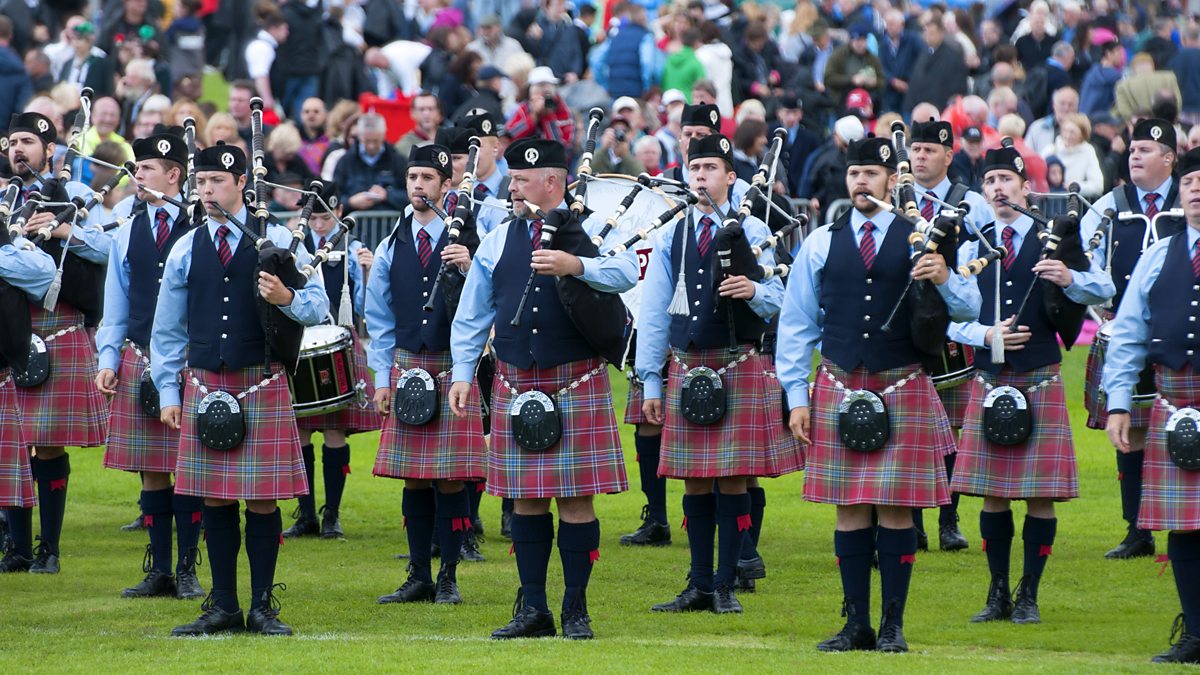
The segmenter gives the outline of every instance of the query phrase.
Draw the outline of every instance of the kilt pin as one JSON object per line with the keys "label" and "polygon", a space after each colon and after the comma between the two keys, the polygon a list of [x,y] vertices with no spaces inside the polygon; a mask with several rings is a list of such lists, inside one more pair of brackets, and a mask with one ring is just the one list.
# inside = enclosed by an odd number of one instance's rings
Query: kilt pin
{"label": "kilt pin", "polygon": [[467,407],[469,411],[468,418],[460,419],[451,412],[449,391],[452,383],[449,376],[452,360],[450,352],[428,353],[414,353],[397,348],[390,383],[394,391],[401,374],[407,369],[422,368],[437,378],[439,389],[439,410],[430,422],[421,426],[413,426],[402,423],[392,414],[385,418],[373,475],[401,479],[464,481],[482,480],[487,472],[487,451],[483,436],[479,386],[473,382]]}
{"label": "kilt pin", "polygon": [[[830,361],[824,361],[814,378],[815,382],[810,409],[812,413],[812,445],[808,448],[804,492],[805,501],[841,505],[869,504],[926,508],[949,503],[950,497],[943,456],[954,448],[955,442],[948,420],[929,377],[923,374],[883,397],[883,390],[910,375],[919,366],[915,365],[870,373],[861,367],[848,374]],[[843,396],[827,375],[831,374],[848,389],[867,389],[881,395],[890,417],[891,434],[886,446],[873,453],[858,452],[844,446],[838,432],[838,407]]]}
{"label": "kilt pin", "polygon": [[184,384],[183,413],[175,486],[176,493],[219,499],[242,500],[287,500],[309,492],[302,459],[290,394],[279,364],[273,364],[270,383],[239,400],[245,419],[245,437],[241,444],[228,452],[213,450],[200,443],[197,427],[197,407],[204,394],[192,380],[194,376],[209,392],[221,390],[236,396],[263,381],[263,368],[258,366],[218,374],[198,369],[190,370]]}
{"label": "kilt pin", "polygon": [[[771,403],[780,400],[781,393],[770,358],[754,350],[746,360],[726,370],[722,377],[726,400],[726,414],[720,422],[710,425],[697,425],[685,419],[681,410],[682,388],[686,373],[683,364],[690,368],[705,366],[717,371],[738,358],[723,347],[676,352],[671,362],[667,381],[662,448],[659,475],[677,479],[730,477],[734,476],[775,477],[801,470],[805,464],[802,447],[785,430],[778,416],[779,408]],[[745,355],[753,349],[742,345],[738,354]]]}
{"label": "kilt pin", "polygon": [[36,306],[30,306],[34,333],[44,339],[50,358],[50,373],[48,379],[37,387],[16,389],[24,425],[23,437],[28,446],[61,447],[99,447],[105,443],[108,405],[94,384],[97,371],[95,346],[84,327],[83,313],[61,302],[53,313]]}
{"label": "kilt pin", "polygon": [[1060,379],[1030,395],[1025,390],[1060,374],[1059,364],[1053,364],[1022,373],[1006,368],[996,378],[980,371],[979,375],[995,386],[1013,386],[1026,394],[1033,417],[1032,435],[1022,444],[1002,447],[987,440],[983,427],[983,402],[988,390],[977,380],[971,382],[971,400],[967,410],[951,489],[962,494],[1013,499],[1046,498],[1064,502],[1079,496],[1075,455],[1063,383]]}
{"label": "kilt pin", "polygon": [[9,369],[0,369],[0,508],[32,508],[36,502],[34,483],[30,466],[28,447],[25,442],[22,433],[22,420],[19,408],[17,391],[12,382]]}
{"label": "kilt pin", "polygon": [[131,343],[127,343],[119,365],[117,393],[111,399],[108,420],[108,439],[105,449],[103,464],[105,468],[136,472],[171,473],[175,471],[178,457],[179,434],[145,412],[140,404],[140,386],[142,373],[149,368],[149,349],[142,349],[143,358]]}
{"label": "kilt pin", "polygon": [[[580,379],[603,363],[598,357],[545,368],[536,366],[526,370],[498,360],[493,387],[492,430],[487,466],[487,492],[495,496],[528,499],[555,497],[571,497],[624,492],[628,487],[620,440],[617,428],[608,373],[602,371],[560,396],[555,395],[558,390]],[[502,378],[519,392],[535,389],[553,397],[561,415],[563,431],[561,440],[545,452],[531,452],[523,449],[512,439],[510,409],[514,397]]]}

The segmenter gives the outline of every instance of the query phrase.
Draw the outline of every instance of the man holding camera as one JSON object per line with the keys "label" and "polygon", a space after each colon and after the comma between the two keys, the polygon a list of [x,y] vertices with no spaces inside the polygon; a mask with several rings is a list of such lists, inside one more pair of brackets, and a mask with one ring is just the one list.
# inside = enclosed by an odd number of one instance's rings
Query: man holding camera
{"label": "man holding camera", "polygon": [[637,136],[637,132],[632,129],[629,121],[625,116],[619,115],[612,118],[608,127],[601,136],[599,150],[595,155],[593,167],[596,174],[622,174],[635,177],[645,171],[645,167],[632,151],[633,142]]}
{"label": "man holding camera", "polygon": [[513,141],[529,138],[537,138],[557,141],[570,148],[574,132],[574,121],[566,103],[557,93],[558,79],[549,67],[542,66],[532,69],[529,78],[529,98],[521,104],[506,127]]}

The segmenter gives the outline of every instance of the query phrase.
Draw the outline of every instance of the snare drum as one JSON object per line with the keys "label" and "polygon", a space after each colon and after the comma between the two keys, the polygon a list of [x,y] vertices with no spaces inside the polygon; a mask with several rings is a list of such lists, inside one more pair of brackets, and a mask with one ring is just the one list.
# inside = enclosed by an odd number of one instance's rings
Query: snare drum
{"label": "snare drum", "polygon": [[930,376],[936,390],[940,390],[952,388],[962,384],[969,380],[974,369],[974,362],[973,351],[970,346],[947,340],[939,357],[931,358],[925,363],[925,367]]}
{"label": "snare drum", "polygon": [[292,397],[295,416],[302,417],[323,414],[339,411],[349,406],[356,398],[352,335],[349,330],[341,326],[319,325],[305,328],[303,336],[296,375],[289,379],[289,387]]}
{"label": "snare drum", "polygon": [[[1139,374],[1139,380],[1134,389],[1132,404],[1134,408],[1144,408],[1153,405],[1158,397],[1152,367],[1148,366]],[[1107,352],[1112,336],[1114,321],[1106,321],[1098,330],[1096,335],[1097,349],[1097,357],[1101,373],[1106,360]]]}

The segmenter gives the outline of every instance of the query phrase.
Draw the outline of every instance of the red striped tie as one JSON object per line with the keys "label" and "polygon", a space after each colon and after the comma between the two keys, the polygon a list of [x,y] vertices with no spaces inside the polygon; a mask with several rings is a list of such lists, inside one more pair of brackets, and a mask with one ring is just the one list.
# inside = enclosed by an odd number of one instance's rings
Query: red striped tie
{"label": "red striped tie", "polygon": [[1002,231],[1002,245],[1006,252],[1003,258],[1003,266],[1006,271],[1010,270],[1015,261],[1016,253],[1013,249],[1014,243],[1015,229],[1009,225]]}
{"label": "red striped tie", "polygon": [[865,266],[868,271],[872,268],[873,263],[876,257],[876,247],[873,232],[876,226],[870,221],[866,221],[862,227],[862,235],[860,243],[860,255]]}
{"label": "red striped tie", "polygon": [[161,252],[170,234],[169,215],[164,208],[159,208],[156,213],[156,245],[159,251]]}
{"label": "red striped tie", "polygon": [[1157,193],[1149,193],[1143,198],[1146,203],[1146,207],[1143,213],[1148,217],[1152,218],[1159,213],[1159,209],[1156,204],[1156,202],[1159,196]]}
{"label": "red striped tie", "polygon": [[226,238],[231,232],[230,228],[225,225],[221,225],[216,232],[217,240],[217,252],[220,260],[223,266],[227,267],[233,255]]}
{"label": "red striped tie", "polygon": [[927,221],[932,222],[934,215],[934,204],[928,193],[923,198],[923,204],[921,210],[922,217]]}
{"label": "red striped tie", "polygon": [[421,264],[424,268],[428,269],[429,263],[432,257],[432,250],[429,233],[423,228],[418,231],[418,254]]}
{"label": "red striped tie", "polygon": [[446,198],[446,212],[452,215],[458,203],[459,195],[457,192],[450,192]]}
{"label": "red striped tie", "polygon": [[324,248],[327,241],[326,237],[321,237],[319,240],[317,247],[319,249]]}
{"label": "red striped tie", "polygon": [[542,246],[541,238],[542,228],[542,220],[535,220],[530,223],[532,250],[540,250]]}
{"label": "red striped tie", "polygon": [[709,217],[705,215],[700,221],[701,228],[698,241],[698,250],[701,257],[705,256],[707,253],[712,241],[712,230],[713,220]]}
{"label": "red striped tie", "polygon": [[1194,246],[1192,258],[1192,268],[1195,279],[1200,279],[1200,240],[1199,238]]}

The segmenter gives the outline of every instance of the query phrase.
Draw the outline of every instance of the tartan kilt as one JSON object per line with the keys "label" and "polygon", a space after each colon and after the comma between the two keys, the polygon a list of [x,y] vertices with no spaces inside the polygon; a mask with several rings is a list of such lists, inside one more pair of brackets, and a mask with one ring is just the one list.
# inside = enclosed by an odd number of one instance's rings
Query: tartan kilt
{"label": "tartan kilt", "polygon": [[22,420],[18,406],[18,399],[16,388],[11,382],[9,369],[0,369],[0,507],[9,508],[32,508],[36,502],[34,484],[31,472],[28,447],[22,435]]}
{"label": "tartan kilt", "polygon": [[1075,454],[1063,383],[1061,379],[1029,396],[1025,390],[1060,373],[1060,365],[1054,364],[1023,373],[1016,373],[1005,367],[997,378],[982,371],[976,371],[994,384],[1013,386],[1026,394],[1033,412],[1033,432],[1025,443],[1015,446],[1000,446],[987,441],[983,428],[983,400],[988,391],[976,379],[971,382],[971,398],[967,411],[951,488],[960,494],[1016,499],[1043,498],[1064,501],[1078,497],[1079,493]]}
{"label": "tartan kilt", "polygon": [[[1170,413],[1161,400],[1151,407],[1152,414],[1144,460],[1142,494],[1138,519],[1138,527],[1153,530],[1177,530],[1184,531],[1200,529],[1200,471],[1187,471],[1176,466],[1167,453],[1165,426]],[[1177,372],[1155,365],[1156,381],[1160,394],[1173,405],[1180,407],[1200,405],[1200,376],[1189,365]]]}
{"label": "tartan kilt", "polygon": [[639,378],[633,375],[627,375],[628,383],[628,394],[623,419],[624,424],[631,425],[638,425],[646,423],[646,419],[642,408],[644,401],[644,385]]}
{"label": "tartan kilt", "polygon": [[[946,414],[951,429],[961,429],[964,422],[964,417],[970,398],[970,381],[952,387],[936,390]],[[957,446],[949,452],[957,452]]]}
{"label": "tartan kilt", "polygon": [[[373,402],[375,390],[372,376],[367,366],[365,350],[357,335],[352,329],[354,373],[356,385],[365,385],[360,398],[352,400],[348,407],[332,413],[301,417],[297,417],[297,429],[313,431],[340,430],[349,435],[380,430],[382,424],[381,417],[376,411]],[[360,404],[360,399],[365,405]]]}
{"label": "tartan kilt", "polygon": [[39,306],[31,306],[33,331],[44,340],[58,331],[76,328],[46,343],[50,358],[50,373],[47,381],[35,388],[17,388],[17,395],[24,425],[23,437],[28,446],[63,447],[99,447],[105,443],[108,404],[95,385],[97,370],[95,346],[84,327],[84,315],[71,306],[60,303],[55,312],[47,312]]}
{"label": "tartan kilt", "polygon": [[[451,413],[449,393],[453,380],[448,374],[438,379],[440,408],[436,417],[427,424],[419,427],[400,423],[393,414],[385,417],[373,474],[377,476],[426,480],[482,480],[486,475],[487,450],[483,435],[478,384],[472,383],[468,404],[469,416],[463,420]],[[419,354],[397,349],[390,380],[393,392],[403,371],[410,368],[422,368],[436,377],[439,372],[451,370],[452,358],[449,352]]]}
{"label": "tartan kilt", "polygon": [[108,437],[104,455],[103,467],[127,471],[169,473],[175,471],[179,442],[179,433],[144,412],[140,402],[140,380],[142,373],[148,366],[131,345],[126,344],[117,372],[118,382],[117,392],[111,400],[108,421]]}
{"label": "tartan kilt", "polygon": [[838,429],[838,409],[842,396],[824,371],[831,373],[849,389],[867,389],[877,394],[921,368],[918,364],[871,373],[861,367],[848,374],[831,362],[824,360],[817,373],[810,406],[812,445],[808,447],[804,492],[805,501],[841,505],[865,504],[927,508],[949,503],[950,497],[943,457],[954,444],[954,438],[945,414],[928,375],[923,372],[914,379],[883,398],[890,418],[891,434],[888,442],[879,452],[863,453],[846,448],[841,441]]}
{"label": "tartan kilt", "polygon": [[[663,430],[659,469],[659,476],[680,479],[742,476],[773,477],[799,470],[803,464],[803,455],[797,443],[781,443],[780,413],[781,399],[780,384],[773,378],[774,366],[769,357],[756,352],[745,361],[726,371],[721,377],[726,397],[726,414],[720,422],[710,425],[698,425],[685,420],[681,410],[682,387],[687,371],[673,357],[669,365],[664,406],[665,425]],[[714,370],[724,367],[736,358],[724,347],[687,351],[675,350],[674,354],[690,368],[706,366]],[[738,353],[744,355],[752,348],[742,344]]]}
{"label": "tartan kilt", "polygon": [[[183,397],[183,416],[175,486],[176,493],[217,499],[248,500],[290,499],[309,492],[291,400],[286,378],[283,374],[266,386],[240,400],[246,426],[245,437],[240,445],[228,452],[211,450],[201,443],[197,430],[196,410],[203,395],[190,378],[195,377],[210,391],[222,390],[234,396],[263,381],[261,365],[219,373],[195,369],[187,371]],[[274,362],[272,372],[279,373],[283,366]]]}
{"label": "tartan kilt", "polygon": [[[1084,404],[1088,414],[1087,427],[1092,429],[1105,430],[1107,421],[1107,404],[1106,397],[1100,391],[1104,363],[1100,358],[1100,351],[1099,332],[1089,348],[1086,366],[1084,394]],[[1151,424],[1152,408],[1158,406],[1132,406],[1131,413],[1131,428],[1146,428]]]}
{"label": "tartan kilt", "polygon": [[[558,390],[570,384],[604,363],[599,357],[546,368],[521,369],[497,359],[493,389],[492,429],[486,478],[487,492],[498,497],[529,499],[619,493],[628,489],[621,444],[617,428],[610,384],[607,371],[592,377],[561,396],[554,396]],[[501,375],[519,392],[536,389],[554,397],[563,424],[562,438],[556,445],[544,452],[529,452],[520,447],[511,436],[510,406],[514,396],[500,381]]]}

